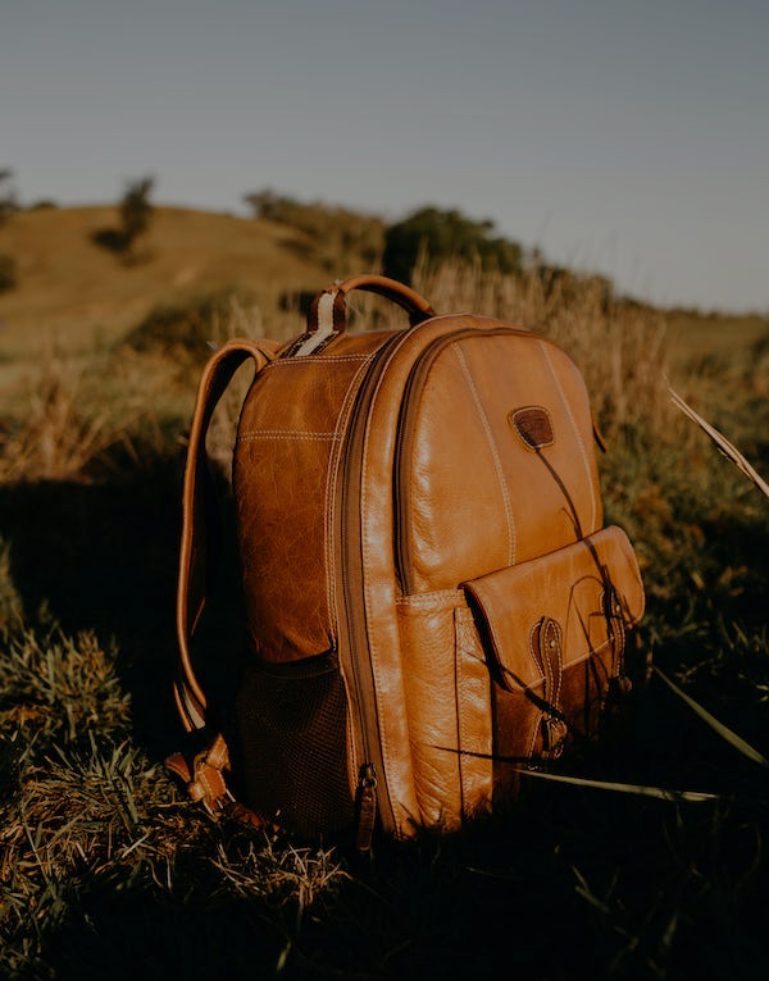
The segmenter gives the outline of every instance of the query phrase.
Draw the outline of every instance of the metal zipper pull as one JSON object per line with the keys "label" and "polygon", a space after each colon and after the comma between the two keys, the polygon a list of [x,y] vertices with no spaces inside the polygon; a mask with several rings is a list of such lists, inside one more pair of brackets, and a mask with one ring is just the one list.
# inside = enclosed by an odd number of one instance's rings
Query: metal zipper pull
{"label": "metal zipper pull", "polygon": [[371,846],[377,811],[377,798],[376,794],[377,780],[376,770],[373,763],[365,763],[360,768],[356,802],[357,816],[356,849],[361,852],[368,852]]}

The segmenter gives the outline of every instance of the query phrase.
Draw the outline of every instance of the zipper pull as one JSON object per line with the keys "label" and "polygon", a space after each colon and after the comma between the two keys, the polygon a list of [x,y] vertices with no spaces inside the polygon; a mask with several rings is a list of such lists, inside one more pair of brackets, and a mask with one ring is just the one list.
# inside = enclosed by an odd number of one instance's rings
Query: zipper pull
{"label": "zipper pull", "polygon": [[365,763],[360,768],[356,802],[357,814],[356,849],[361,852],[368,852],[371,846],[377,811],[377,801],[376,794],[377,780],[376,771],[373,763]]}

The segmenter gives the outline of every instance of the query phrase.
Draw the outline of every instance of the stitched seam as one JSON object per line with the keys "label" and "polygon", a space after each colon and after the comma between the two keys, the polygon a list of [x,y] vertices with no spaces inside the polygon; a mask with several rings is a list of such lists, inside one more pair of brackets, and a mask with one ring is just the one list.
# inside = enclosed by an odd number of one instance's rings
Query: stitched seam
{"label": "stitched seam", "polygon": [[466,813],[464,769],[462,754],[464,743],[462,726],[463,718],[460,693],[461,685],[461,660],[463,644],[463,639],[461,635],[461,625],[455,615],[453,619],[455,652],[454,661],[454,695],[456,723],[457,761],[460,820],[464,818]]}
{"label": "stitched seam", "polygon": [[447,609],[464,607],[464,592],[460,590],[442,590],[419,594],[396,597],[396,605],[409,608],[424,609],[440,609],[443,604],[453,604]]}
{"label": "stitched seam", "polygon": [[474,809],[483,805],[483,797],[488,797],[493,780],[491,759],[467,758],[463,751],[492,753],[492,747],[489,743],[491,736],[490,695],[486,703],[485,724],[482,732],[473,734],[473,723],[478,721],[477,715],[472,712],[473,693],[477,694],[477,679],[470,672],[470,662],[485,666],[485,658],[477,654],[477,647],[481,645],[468,608],[457,607],[454,612],[455,635],[457,639],[456,659],[459,685],[458,699],[460,743],[460,760],[462,815],[463,820],[471,817]]}
{"label": "stitched seam", "polygon": [[578,443],[587,478],[591,501],[591,522],[589,527],[591,532],[596,529],[596,516],[597,510],[595,492],[593,484],[593,476],[589,463],[585,446],[571,408],[559,379],[554,369],[547,347],[543,342],[539,340],[538,345],[543,355],[550,373],[558,390],[560,398],[566,411]]}
{"label": "stitched seam", "polygon": [[[590,658],[591,657],[600,653],[610,644],[610,639],[608,639],[595,648],[590,648],[587,652],[568,662],[565,666],[564,670],[568,670]],[[512,690],[516,691],[525,692],[537,687],[546,679],[543,673],[539,678],[526,685],[525,687],[518,687]]]}
{"label": "stitched seam", "polygon": [[453,349],[460,364],[461,369],[467,382],[487,439],[492,456],[503,500],[507,522],[508,538],[508,566],[515,565],[516,543],[516,535],[512,509],[507,486],[499,454],[488,419],[482,405],[478,391],[469,369],[464,353],[459,346],[454,345]]}
{"label": "stitched seam", "polygon": [[546,407],[539,405],[533,405],[529,406],[525,406],[511,412],[508,417],[511,427],[524,445],[531,452],[536,453],[541,449],[554,445],[555,441],[554,434],[549,441],[537,444],[535,447],[525,439],[518,425],[517,418],[519,414],[534,409],[542,410],[547,416],[551,426],[551,430],[554,433],[552,425],[552,418],[549,411]]}
{"label": "stitched seam", "polygon": [[561,631],[560,626],[553,621],[555,628],[556,647],[558,662],[558,671],[556,688],[553,700],[553,704],[556,711],[560,711],[560,693],[562,685],[563,673],[563,659],[561,641]]}
{"label": "stitched seam", "polygon": [[345,362],[354,362],[372,360],[373,354],[360,355],[329,355],[325,356],[315,355],[310,355],[304,356],[300,359],[295,359],[277,360],[269,363],[269,368],[303,365],[311,363],[335,364]]}
{"label": "stitched seam", "polygon": [[341,458],[341,443],[348,421],[348,409],[359,387],[358,379],[367,366],[367,358],[353,374],[344,397],[333,436],[335,441],[329,460],[325,493],[326,570],[327,598],[334,633],[338,638],[338,613],[336,599],[336,586],[337,582],[333,551],[333,535],[338,469]]}
{"label": "stitched seam", "polygon": [[[544,695],[545,700],[547,699],[549,679],[549,673],[544,663],[545,659],[541,655],[541,644],[539,653],[535,648],[534,643],[534,633],[541,624],[541,620],[535,622],[530,629],[528,637],[528,646],[532,661],[541,673],[540,680],[533,684],[538,685],[543,682],[545,688]],[[525,690],[529,690],[534,685],[530,684]]]}
{"label": "stitched seam", "polygon": [[305,433],[296,431],[264,430],[262,431],[251,431],[244,433],[237,437],[237,442],[248,442],[263,439],[268,440],[272,439],[277,440],[300,440],[333,441],[337,440],[341,437],[335,433],[317,433],[309,432]]}
{"label": "stitched seam", "polygon": [[332,437],[337,431],[309,431],[279,428],[256,428],[254,429],[245,431],[240,438],[243,438],[252,435],[258,436],[263,434],[268,435],[295,435],[300,437],[309,436]]}

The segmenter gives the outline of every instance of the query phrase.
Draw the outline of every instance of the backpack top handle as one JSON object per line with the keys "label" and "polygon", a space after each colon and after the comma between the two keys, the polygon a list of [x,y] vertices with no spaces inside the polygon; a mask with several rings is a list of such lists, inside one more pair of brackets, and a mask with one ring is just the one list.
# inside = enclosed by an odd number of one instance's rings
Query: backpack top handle
{"label": "backpack top handle", "polygon": [[435,311],[430,303],[413,289],[392,279],[374,274],[364,274],[342,281],[338,281],[325,289],[314,299],[309,312],[306,333],[285,354],[289,356],[302,356],[317,353],[337,336],[345,332],[347,328],[346,305],[346,295],[356,289],[380,295],[402,307],[409,315],[411,326],[415,325],[435,315]]}

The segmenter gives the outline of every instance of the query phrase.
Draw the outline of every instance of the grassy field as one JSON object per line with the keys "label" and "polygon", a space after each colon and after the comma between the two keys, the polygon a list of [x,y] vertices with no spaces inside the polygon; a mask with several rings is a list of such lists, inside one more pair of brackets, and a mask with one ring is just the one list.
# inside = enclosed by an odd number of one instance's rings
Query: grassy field
{"label": "grassy field", "polygon": [[[648,612],[631,665],[635,685],[621,720],[601,745],[563,762],[563,772],[601,780],[716,794],[700,803],[667,801],[532,780],[515,808],[449,839],[426,835],[404,848],[380,842],[367,860],[327,843],[310,845],[213,821],[183,797],[163,770],[162,759],[180,740],[169,690],[176,669],[173,611],[179,518],[178,501],[188,419],[206,341],[238,332],[284,336],[302,325],[277,297],[322,285],[327,277],[286,239],[287,229],[164,208],[147,263],[128,268],[93,249],[82,230],[111,220],[105,209],[57,213],[74,237],[44,258],[45,233],[21,246],[32,222],[53,222],[57,211],[24,215],[13,240],[27,284],[0,302],[3,322],[0,473],[0,976],[27,978],[480,977],[758,978],[769,974],[769,771],[714,733],[651,669],[652,660],[686,693],[765,755],[769,755],[769,502],[669,404],[664,378],[739,446],[765,476],[769,473],[769,324],[759,318],[706,318],[606,303],[590,284],[548,292],[536,275],[513,280],[452,266],[420,279],[438,310],[472,309],[523,321],[560,339],[583,368],[610,451],[600,460],[608,520],[624,525],[637,547],[648,591]],[[235,636],[221,645],[236,652],[238,631],[223,589],[212,618]],[[218,424],[217,455],[225,459],[235,400]],[[234,285],[249,292],[209,308],[198,299]],[[182,269],[209,271],[182,283]],[[41,343],[43,329],[56,331],[56,342]]]}

